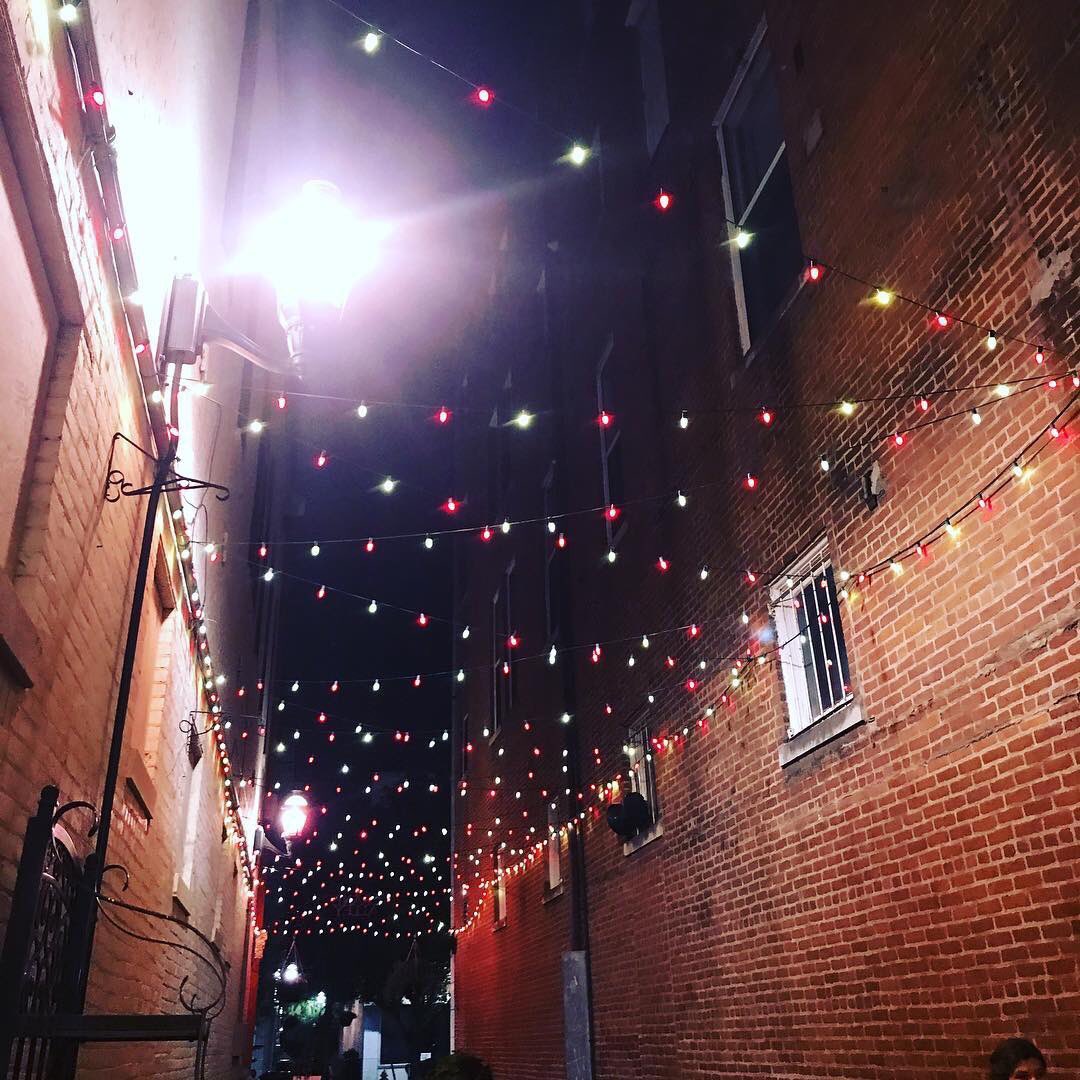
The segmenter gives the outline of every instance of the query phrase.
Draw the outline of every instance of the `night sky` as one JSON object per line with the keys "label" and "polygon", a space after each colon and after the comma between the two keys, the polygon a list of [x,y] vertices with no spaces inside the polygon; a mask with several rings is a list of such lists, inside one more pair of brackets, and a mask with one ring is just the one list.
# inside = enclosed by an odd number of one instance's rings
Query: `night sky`
{"label": "night sky", "polygon": [[[328,863],[358,874],[377,865],[380,850],[390,858],[381,871],[417,869],[412,888],[445,890],[448,885],[450,745],[450,678],[428,678],[416,689],[411,676],[450,668],[451,542],[445,537],[426,550],[422,535],[459,524],[440,508],[452,491],[452,444],[467,425],[488,422],[464,401],[445,425],[436,419],[440,404],[455,401],[487,297],[493,251],[513,193],[538,183],[565,146],[531,115],[540,58],[558,40],[557,6],[373,0],[350,9],[439,62],[497,91],[497,104],[486,110],[470,101],[470,87],[387,39],[371,57],[357,44],[368,29],[331,0],[298,0],[287,7],[284,97],[291,139],[282,150],[282,170],[294,187],[310,178],[330,179],[361,214],[393,223],[376,271],[356,286],[339,320],[313,320],[302,392],[288,394],[289,485],[285,542],[274,545],[275,587],[282,589],[281,625],[272,690],[269,787],[281,786],[266,806],[273,820],[281,796],[306,786],[315,811],[293,854],[304,861],[286,893],[318,858],[325,867],[282,904],[276,899],[284,859],[269,881],[266,922],[271,929],[290,901],[308,907],[340,886],[399,887],[399,882],[328,878]],[[408,950],[408,942],[361,934],[307,935],[308,919],[299,935],[300,960],[311,988],[339,996],[377,989],[391,960]],[[362,925],[393,915],[386,906],[362,905],[345,918]],[[263,971],[274,970],[290,937],[274,934]],[[417,900],[449,926],[449,896]],[[446,953],[446,938],[421,938],[427,954]],[[366,536],[419,535],[380,542],[373,554],[365,551]],[[426,925],[403,914],[390,932]],[[388,475],[399,482],[390,496],[377,486]],[[370,744],[354,731],[357,724],[374,735]],[[417,611],[432,616],[426,628],[417,625]],[[433,867],[419,862],[425,853],[437,857]],[[365,419],[356,414],[360,400],[369,406]]]}

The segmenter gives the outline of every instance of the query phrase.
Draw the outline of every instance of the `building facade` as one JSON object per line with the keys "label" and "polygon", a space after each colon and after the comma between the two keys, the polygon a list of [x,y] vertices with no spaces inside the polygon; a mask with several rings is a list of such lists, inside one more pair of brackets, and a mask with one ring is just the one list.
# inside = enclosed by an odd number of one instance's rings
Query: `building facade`
{"label": "building facade", "polygon": [[499,1078],[914,1077],[934,1071],[976,1080],[998,1040],[1029,1036],[1064,1073],[1079,1066],[1075,809],[1080,777],[1077,375],[1076,141],[1068,69],[1075,44],[1063,4],[1035,19],[1009,0],[894,8],[846,2],[703,5],[651,0],[581,5],[553,78],[548,117],[590,149],[580,170],[561,165],[533,202],[510,210],[493,280],[491,321],[463,384],[462,402],[491,412],[487,431],[461,440],[458,493],[478,531],[458,540],[458,688],[456,726],[454,1015],[456,1046],[483,1055]]}
{"label": "building facade", "polygon": [[[265,377],[225,350],[210,349],[196,364],[165,372],[159,323],[175,275],[192,274],[205,281],[212,305],[256,339],[277,341],[272,300],[228,272],[239,231],[268,198],[266,150],[276,117],[277,10],[273,2],[125,3],[114,0],[14,0],[0,8],[0,232],[3,313],[0,532],[0,934],[7,921],[27,822],[45,785],[59,788],[59,802],[83,801],[58,822],[55,841],[79,868],[95,846],[94,813],[101,807],[132,603],[142,604],[120,761],[102,894],[159,915],[100,904],[85,1005],[86,1013],[176,1014],[217,1001],[205,1064],[207,1077],[247,1076],[261,933],[256,838],[265,724],[261,694],[273,615],[242,550],[207,545],[226,536],[270,535],[274,518],[274,453],[245,428]],[[82,1046],[79,1076],[192,1076],[196,1051],[191,1043],[125,1042]],[[147,488],[171,439],[176,439],[175,472],[221,487],[167,491],[154,521],[148,582],[140,600],[133,591],[148,496],[121,490]],[[32,1048],[19,1042],[11,1076],[24,1075]],[[210,964],[176,946],[196,948]]]}

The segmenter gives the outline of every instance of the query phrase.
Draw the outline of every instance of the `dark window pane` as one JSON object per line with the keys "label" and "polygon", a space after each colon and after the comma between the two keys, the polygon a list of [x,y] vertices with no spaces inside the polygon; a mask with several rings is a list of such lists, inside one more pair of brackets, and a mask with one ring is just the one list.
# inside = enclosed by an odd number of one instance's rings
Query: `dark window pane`
{"label": "dark window pane", "polygon": [[785,155],[778,161],[743,227],[753,236],[749,245],[738,252],[750,339],[755,342],[768,327],[770,321],[794,284],[802,266],[803,259],[789,171]]}
{"label": "dark window pane", "polygon": [[729,181],[735,219],[740,220],[767,172],[784,138],[778,98],[769,50],[763,45],[759,49],[722,127],[729,173]]}

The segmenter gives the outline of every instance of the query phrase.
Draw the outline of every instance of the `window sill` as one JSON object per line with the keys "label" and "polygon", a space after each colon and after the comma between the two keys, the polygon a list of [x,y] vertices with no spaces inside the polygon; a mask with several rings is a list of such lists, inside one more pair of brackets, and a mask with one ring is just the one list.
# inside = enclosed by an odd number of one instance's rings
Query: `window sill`
{"label": "window sill", "polygon": [[543,890],[542,903],[546,905],[553,902],[563,895],[565,891],[565,882],[561,881],[557,886],[551,887],[545,884]]}
{"label": "window sill", "polygon": [[862,723],[864,718],[861,708],[855,701],[849,701],[789,738],[779,748],[779,762],[782,768],[791,764]]}
{"label": "window sill", "polygon": [[18,685],[23,689],[29,689],[40,681],[43,647],[33,622],[18,598],[14,585],[4,572],[0,572],[0,661],[9,669]]}
{"label": "window sill", "polygon": [[661,837],[664,832],[662,820],[658,820],[646,830],[640,833],[631,840],[623,843],[623,849],[624,856],[629,856]]}

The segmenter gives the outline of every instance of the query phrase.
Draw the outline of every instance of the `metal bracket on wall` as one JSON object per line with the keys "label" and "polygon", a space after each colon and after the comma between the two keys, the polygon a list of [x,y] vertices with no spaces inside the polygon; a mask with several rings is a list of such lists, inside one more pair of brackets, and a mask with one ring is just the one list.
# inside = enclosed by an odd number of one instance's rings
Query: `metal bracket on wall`
{"label": "metal bracket on wall", "polygon": [[[118,502],[121,496],[138,496],[151,493],[153,485],[136,487],[127,480],[123,470],[113,467],[117,444],[120,440],[132,447],[150,461],[156,464],[158,460],[149,451],[117,431],[112,437],[103,494],[106,502]],[[185,476],[171,469],[160,490],[164,492],[213,490],[218,501],[226,501],[231,493],[228,487],[205,480]]]}

